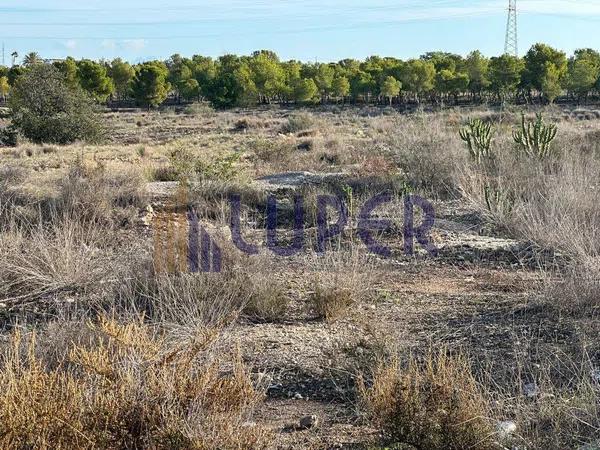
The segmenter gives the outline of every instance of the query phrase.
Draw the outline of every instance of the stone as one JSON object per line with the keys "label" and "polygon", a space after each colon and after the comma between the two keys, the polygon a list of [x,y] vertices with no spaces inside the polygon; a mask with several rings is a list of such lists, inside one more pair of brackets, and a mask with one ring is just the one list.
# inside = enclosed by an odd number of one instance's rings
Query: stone
{"label": "stone", "polygon": [[299,429],[304,430],[312,428],[318,426],[318,421],[319,423],[317,416],[313,415],[308,415],[303,417],[302,417],[299,422]]}
{"label": "stone", "polygon": [[502,421],[497,424],[497,428],[498,436],[501,440],[505,440],[512,436],[515,432],[516,434],[517,426],[514,421]]}
{"label": "stone", "polygon": [[523,385],[523,392],[526,397],[531,398],[537,397],[539,394],[539,390],[538,386],[534,383],[527,383]]}

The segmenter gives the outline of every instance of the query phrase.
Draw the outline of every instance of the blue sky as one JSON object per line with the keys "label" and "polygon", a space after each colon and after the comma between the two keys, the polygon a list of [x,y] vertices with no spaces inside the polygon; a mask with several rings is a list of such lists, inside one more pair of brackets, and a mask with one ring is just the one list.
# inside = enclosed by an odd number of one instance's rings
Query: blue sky
{"label": "blue sky", "polygon": [[[472,0],[468,1],[436,0],[423,1],[409,0],[186,0],[168,2],[159,0],[0,0],[0,41],[4,41],[7,65],[14,50],[23,55],[30,51],[36,51],[46,58],[59,58],[67,56],[111,59],[118,56],[133,62],[156,58],[165,58],[174,53],[218,56],[227,53],[247,54],[257,49],[272,49],[285,59],[332,61],[348,57],[361,58],[374,54],[404,58],[416,57],[427,51],[441,50],[465,54],[476,48],[491,56],[502,53],[508,0]],[[521,54],[535,42],[544,42],[570,53],[576,48],[589,47],[600,49],[600,0],[518,0],[519,14],[519,46]]]}

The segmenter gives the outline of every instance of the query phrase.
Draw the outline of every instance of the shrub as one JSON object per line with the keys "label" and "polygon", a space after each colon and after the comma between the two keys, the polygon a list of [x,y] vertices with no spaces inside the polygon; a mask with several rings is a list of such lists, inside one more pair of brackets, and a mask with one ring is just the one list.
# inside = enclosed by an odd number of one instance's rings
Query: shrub
{"label": "shrub", "polygon": [[264,278],[252,281],[252,292],[243,312],[249,319],[262,322],[274,322],[280,320],[288,310],[289,300],[287,294],[281,285],[271,279]]}
{"label": "shrub", "polygon": [[105,288],[108,281],[117,279],[117,274],[121,266],[105,244],[107,239],[99,228],[92,224],[84,224],[67,216],[56,218],[48,226],[36,225],[30,230],[17,230],[0,234],[0,297],[4,303],[18,305],[40,301],[52,301],[56,299],[81,296],[94,290]]}
{"label": "shrub", "polygon": [[348,310],[355,302],[353,294],[350,288],[345,288],[341,286],[326,286],[317,285],[310,297],[311,306],[318,317],[330,322],[337,320],[345,315]]}
{"label": "shrub", "polygon": [[387,365],[382,364],[376,369],[371,387],[366,388],[364,382],[359,382],[359,388],[364,406],[375,424],[382,429],[393,442],[430,450],[456,450],[470,448],[482,449],[495,448],[492,444],[493,430],[487,420],[489,405],[480,387],[472,374],[468,361],[463,356],[451,356],[446,349],[435,353],[431,350],[422,363],[412,356],[406,368],[402,368],[397,360]]}
{"label": "shrub", "polygon": [[62,74],[52,66],[44,64],[38,64],[28,69],[18,80],[12,91],[9,103],[13,125],[18,129],[23,136],[37,143],[44,143],[67,144],[78,140],[97,141],[101,135],[101,127],[93,101],[81,88],[69,85]]}
{"label": "shrub", "polygon": [[314,121],[313,117],[309,114],[305,113],[301,113],[289,117],[287,122],[282,127],[282,133],[295,133],[306,130],[310,128],[314,125]]}
{"label": "shrub", "polygon": [[150,319],[158,323],[167,323],[177,325],[186,325],[217,326],[229,323],[235,320],[248,302],[252,293],[252,289],[245,275],[231,271],[223,272],[219,274],[194,273],[158,273],[152,272],[138,274],[135,278],[124,286],[120,294],[120,304],[125,310],[144,314]]}
{"label": "shrub", "polygon": [[170,164],[174,172],[179,180],[193,181],[214,180],[228,181],[233,179],[240,173],[239,162],[243,153],[237,152],[231,152],[227,154],[213,155],[204,155],[204,157],[198,157],[190,150],[180,145],[170,153]]}
{"label": "shrub", "polygon": [[37,355],[41,353],[34,334],[27,340],[18,332],[13,334],[11,345],[3,352],[0,373],[0,447],[5,448],[27,449],[96,448],[100,449],[129,448],[178,449],[243,448],[266,448],[270,442],[270,434],[260,426],[242,427],[252,409],[263,397],[255,389],[248,372],[238,355],[212,357],[215,330],[199,330],[192,338],[175,340],[138,321],[121,323],[113,319],[101,318],[98,323],[84,325],[79,339],[67,345],[65,361],[56,367],[47,367]]}
{"label": "shrub", "polygon": [[89,166],[78,159],[71,166],[67,175],[59,184],[59,195],[55,202],[56,208],[60,211],[82,220],[107,224],[123,224],[131,222],[132,216],[137,214],[139,208],[145,206],[146,193],[142,177],[133,171],[109,173],[103,165]]}
{"label": "shrub", "polygon": [[18,132],[12,127],[5,127],[0,129],[0,147],[16,147],[18,144]]}

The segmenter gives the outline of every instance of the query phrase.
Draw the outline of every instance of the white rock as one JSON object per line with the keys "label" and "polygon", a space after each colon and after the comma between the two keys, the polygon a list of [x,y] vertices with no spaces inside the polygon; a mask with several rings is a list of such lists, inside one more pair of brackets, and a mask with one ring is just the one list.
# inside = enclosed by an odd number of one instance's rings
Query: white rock
{"label": "white rock", "polygon": [[590,443],[586,444],[577,448],[577,450],[600,450],[600,441],[596,441],[598,442]]}
{"label": "white rock", "polygon": [[497,430],[499,438],[503,440],[508,438],[515,433],[517,429],[517,424],[513,421],[502,421],[497,424]]}
{"label": "white rock", "polygon": [[538,386],[534,383],[527,383],[523,385],[523,392],[525,396],[529,398],[533,398],[539,395],[539,390]]}

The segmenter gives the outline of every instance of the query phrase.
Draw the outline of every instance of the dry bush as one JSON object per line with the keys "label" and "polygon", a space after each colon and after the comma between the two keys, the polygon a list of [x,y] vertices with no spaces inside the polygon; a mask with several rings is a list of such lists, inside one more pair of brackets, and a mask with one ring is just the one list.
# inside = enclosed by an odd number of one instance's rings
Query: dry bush
{"label": "dry bush", "polygon": [[5,165],[0,168],[0,229],[4,228],[14,222],[17,204],[23,203],[19,187],[25,179],[27,175],[26,170],[16,165]]}
{"label": "dry bush", "polygon": [[11,344],[3,353],[0,374],[0,445],[4,448],[26,449],[117,448],[198,449],[226,448],[231,449],[264,448],[270,443],[270,436],[261,426],[243,427],[244,422],[262,396],[254,387],[247,370],[237,355],[212,358],[211,351],[216,332],[209,329],[199,330],[193,338],[184,342],[172,343],[166,336],[139,322],[120,323],[113,319],[101,318],[98,323],[85,325],[87,337],[83,342],[72,342],[65,363],[58,367],[48,368],[36,354],[36,334],[25,340],[19,332],[13,334]]}
{"label": "dry bush", "polygon": [[335,252],[331,252],[322,257],[316,256],[314,261],[310,263],[315,269],[312,281],[312,290],[308,299],[311,311],[319,318],[331,322],[338,320],[347,316],[352,307],[362,301],[367,301],[370,297],[369,284],[368,280],[370,263],[367,256],[359,252],[357,247],[353,247],[346,251],[339,249]]}
{"label": "dry bush", "polygon": [[270,123],[264,119],[259,117],[249,116],[245,116],[235,121],[233,130],[239,132],[247,132],[248,130],[269,128]]}
{"label": "dry bush", "polygon": [[333,282],[331,286],[316,285],[314,292],[312,292],[309,298],[313,310],[318,317],[330,322],[337,320],[345,316],[350,308],[356,303],[352,290],[348,287],[340,286],[339,283]]}
{"label": "dry bush", "polygon": [[121,289],[119,307],[136,314],[143,313],[154,322],[173,325],[194,325],[217,326],[230,323],[236,319],[249,301],[253,292],[247,278],[244,274],[231,271],[213,274],[201,273],[196,274],[184,273],[156,273],[151,270],[146,274],[140,275]]}
{"label": "dry bush", "polygon": [[[516,358],[509,369],[511,375],[506,386],[499,386],[492,378],[489,383],[496,388],[493,396],[494,414],[504,420],[508,418],[514,421],[518,431],[505,442],[505,446],[537,449],[560,450],[568,448],[596,448],[600,431],[600,373],[594,361],[594,335],[591,342],[576,347],[567,352],[553,349],[549,352],[534,350],[535,355],[525,355],[521,349],[516,351]],[[529,390],[534,393],[527,396],[523,387],[527,383],[535,388]],[[506,361],[497,363],[506,368]],[[491,379],[494,374],[488,373]]]}
{"label": "dry bush", "polygon": [[459,141],[458,135],[446,129],[441,121],[437,120],[435,116],[422,116],[403,119],[397,123],[395,132],[387,135],[384,141],[389,148],[390,157],[403,174],[412,188],[429,195],[444,197],[456,193],[458,189],[456,169],[466,158],[466,152]]}
{"label": "dry bush", "polygon": [[289,117],[286,123],[283,124],[281,129],[282,133],[296,133],[307,130],[314,126],[315,122],[314,118],[311,114],[307,113],[298,113]]}
{"label": "dry bush", "polygon": [[262,161],[272,163],[282,163],[288,160],[294,152],[294,148],[292,144],[289,140],[276,140],[264,138],[258,138],[250,141],[248,144],[248,148]]}
{"label": "dry bush", "polygon": [[589,314],[594,315],[596,310],[600,305],[600,259],[596,257],[587,257],[575,263],[558,280],[549,277],[548,281],[544,284],[545,288],[543,294],[545,299],[551,299],[551,305],[561,310],[575,314],[580,314],[584,315]]}
{"label": "dry bush", "polygon": [[252,287],[252,291],[242,313],[251,320],[262,322],[273,322],[280,321],[288,311],[289,305],[289,297],[283,286],[278,282],[272,279],[255,274],[247,279]]}
{"label": "dry bush", "polygon": [[109,173],[103,165],[99,164],[94,167],[88,166],[78,159],[71,167],[66,177],[60,182],[58,198],[53,202],[52,208],[71,215],[85,221],[98,222],[109,224],[120,224],[129,222],[141,207],[145,206],[146,194],[143,180],[139,173],[133,171],[125,172]]}
{"label": "dry bush", "polygon": [[493,429],[489,422],[489,405],[482,389],[472,374],[468,360],[462,356],[452,356],[446,349],[436,352],[430,351],[423,362],[412,357],[405,368],[397,361],[377,367],[370,387],[366,387],[364,382],[359,382],[359,389],[364,406],[375,424],[395,443],[412,445],[416,448],[432,450],[470,449],[482,449],[495,448],[492,444]]}
{"label": "dry bush", "polygon": [[112,284],[117,282],[124,274],[122,266],[124,261],[120,261],[116,253],[109,243],[110,239],[103,230],[94,224],[82,222],[69,216],[65,215],[53,219],[49,225],[37,224],[30,229],[16,228],[0,234],[0,296],[6,304],[20,304],[43,300],[52,301],[58,297],[81,296],[92,291],[107,289]]}
{"label": "dry bush", "polygon": [[577,148],[562,149],[562,156],[552,160],[540,161],[519,155],[512,151],[499,152],[492,166],[469,164],[462,167],[460,181],[462,194],[490,218],[520,238],[536,242],[542,247],[556,250],[567,256],[580,260],[589,256],[595,257],[600,254],[600,240],[597,233],[600,223],[600,209],[597,204],[598,174],[600,170],[600,162],[592,156],[582,154]]}

